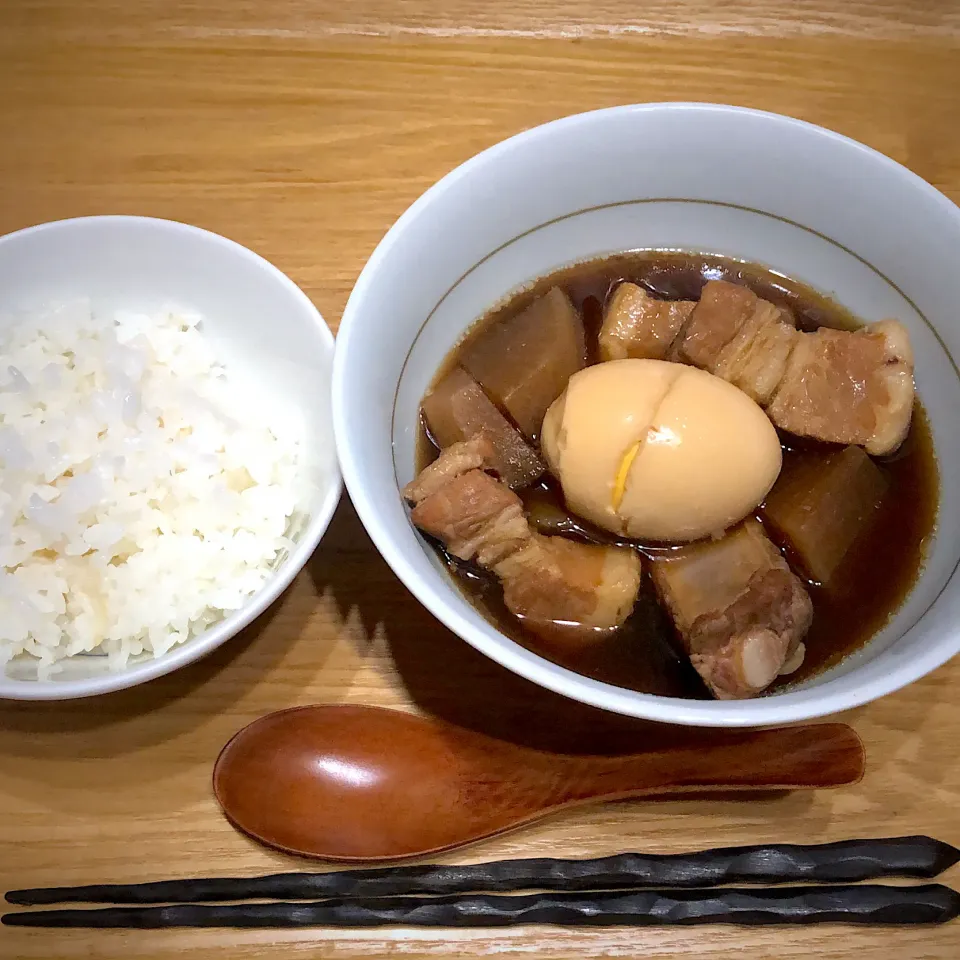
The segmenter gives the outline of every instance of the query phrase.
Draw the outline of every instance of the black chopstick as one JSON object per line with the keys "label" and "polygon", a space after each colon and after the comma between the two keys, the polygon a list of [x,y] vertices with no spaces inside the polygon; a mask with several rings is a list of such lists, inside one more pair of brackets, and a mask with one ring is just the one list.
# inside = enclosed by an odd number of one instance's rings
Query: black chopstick
{"label": "black chopstick", "polygon": [[890,877],[933,878],[960,860],[960,849],[923,835],[875,840],[856,840],[814,845],[762,845],[730,847],[683,854],[657,855],[626,853],[598,859],[520,859],[468,865],[425,865],[312,873],[289,873],[249,878],[205,878],[120,885],[113,884],[16,890],[6,893],[7,902],[26,906],[73,902],[131,904],[210,902],[252,899],[306,899],[484,892],[507,892],[532,889],[576,891],[667,887],[688,888],[747,883],[846,883]]}
{"label": "black chopstick", "polygon": [[941,884],[907,887],[877,885],[807,886],[771,889],[665,890],[624,892],[552,893],[511,896],[485,894],[428,898],[408,897],[219,905],[184,905],[55,910],[6,914],[0,920],[7,925],[41,927],[104,928],[219,927],[374,927],[392,925],[424,927],[499,927],[533,923],[569,926],[622,926],[683,925],[714,923],[742,925],[837,923],[868,925],[940,924],[960,916],[960,894]]}

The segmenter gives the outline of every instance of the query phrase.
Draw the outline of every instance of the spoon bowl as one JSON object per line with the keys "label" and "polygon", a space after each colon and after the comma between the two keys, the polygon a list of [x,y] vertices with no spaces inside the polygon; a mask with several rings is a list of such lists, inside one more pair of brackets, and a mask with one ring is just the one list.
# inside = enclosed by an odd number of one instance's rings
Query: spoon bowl
{"label": "spoon bowl", "polygon": [[565,755],[518,746],[431,719],[388,709],[356,705],[316,705],[270,713],[240,730],[223,749],[215,765],[212,788],[225,814],[239,830],[268,845],[298,855],[335,860],[389,860],[433,853],[494,835],[568,807],[608,800],[702,790],[766,790],[838,786],[858,781],[863,773],[864,756],[861,742],[851,727],[836,723],[732,734],[710,744],[651,746],[640,754],[610,757]]}

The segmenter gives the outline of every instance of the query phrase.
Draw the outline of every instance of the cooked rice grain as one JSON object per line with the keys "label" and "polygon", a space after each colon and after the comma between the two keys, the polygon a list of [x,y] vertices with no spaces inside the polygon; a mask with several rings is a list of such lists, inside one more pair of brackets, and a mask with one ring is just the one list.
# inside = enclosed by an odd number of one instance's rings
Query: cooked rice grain
{"label": "cooked rice grain", "polygon": [[22,317],[0,334],[0,663],[19,655],[37,657],[39,676],[49,676],[66,656],[92,652],[108,654],[111,667],[121,669],[132,655],[164,653],[243,605],[266,581],[279,558],[292,546],[286,535],[296,508],[298,438],[268,425],[213,358],[197,315],[165,311],[152,315],[127,312],[99,316],[86,303],[63,305],[39,315]]}

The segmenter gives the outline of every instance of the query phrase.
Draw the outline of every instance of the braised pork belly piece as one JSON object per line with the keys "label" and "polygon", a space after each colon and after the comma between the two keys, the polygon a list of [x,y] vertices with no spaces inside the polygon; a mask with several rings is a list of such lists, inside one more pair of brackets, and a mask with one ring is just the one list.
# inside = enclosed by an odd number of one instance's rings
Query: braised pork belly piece
{"label": "braised pork belly piece", "polygon": [[606,308],[598,342],[600,360],[605,361],[631,358],[644,359],[665,359],[671,346],[697,305],[696,301],[668,301],[654,298],[643,287],[624,281],[617,286]]}
{"label": "braised pork belly piece", "polygon": [[[674,340],[664,347],[661,356],[665,359],[697,366],[733,383],[761,403],[769,399],[784,373],[786,362],[797,334],[790,312],[758,297],[747,287],[725,281],[714,281],[705,283],[699,301],[658,301],[651,297],[652,304],[633,312],[633,323],[620,322],[621,339],[632,341],[623,345],[623,350],[642,349],[652,336],[661,342],[670,331],[657,321],[664,308],[673,305],[680,307],[687,319],[673,331]],[[619,287],[611,298],[608,313],[611,328],[617,321],[613,308],[618,302]],[[604,327],[609,325],[605,314]]]}
{"label": "braised pork belly piece", "polygon": [[765,300],[758,299],[752,313],[743,323],[732,339],[723,347],[709,371],[738,387],[761,406],[767,406],[784,376],[788,361],[797,342],[803,336],[795,328],[793,315]]}
{"label": "braised pork belly piece", "polygon": [[[745,287],[725,281],[709,281],[685,323],[678,325],[673,342],[661,356],[700,367],[736,385],[764,407],[775,424],[787,432],[825,442],[860,445],[873,456],[895,452],[909,430],[914,400],[913,357],[907,332],[899,322],[888,319],[853,332],[822,327],[811,333],[797,331],[790,311],[762,299]],[[604,324],[608,339],[623,356],[649,356],[650,343],[659,351],[673,327],[663,320],[670,311],[647,303],[630,288],[620,299],[618,289],[611,298]],[[637,304],[635,309],[615,308],[620,302]],[[686,311],[685,300],[676,305]]]}
{"label": "braised pork belly piece", "polygon": [[653,580],[662,603],[666,606],[691,662],[717,699],[739,699],[757,696],[779,676],[794,671],[803,660],[803,638],[812,623],[813,609],[809,595],[757,521],[750,518],[720,540],[700,542],[652,562]]}
{"label": "braised pork belly piece", "polygon": [[450,446],[411,483],[404,488],[403,497],[413,504],[411,519],[419,529],[442,542],[451,555],[465,561],[473,561],[496,575],[502,583],[506,608],[529,626],[559,622],[589,628],[614,628],[622,625],[632,610],[640,584],[641,566],[640,556],[630,548],[587,544],[535,534],[524,515],[522,503],[513,491],[482,469],[491,451],[488,439],[482,437]]}
{"label": "braised pork belly piece", "polygon": [[710,370],[716,363],[722,350],[734,337],[756,308],[758,297],[746,287],[724,281],[709,281],[704,285],[700,298],[691,314],[690,320],[673,345],[667,359],[686,363]]}
{"label": "braised pork belly piece", "polygon": [[483,469],[493,469],[496,452],[488,435],[482,432],[466,441],[454,443],[444,450],[444,454],[423,468],[415,479],[406,485],[402,492],[403,498],[412,503],[418,503],[426,499],[460,476],[472,470]]}
{"label": "braised pork belly piece", "polygon": [[639,554],[629,548],[585,544],[562,538],[532,534],[528,544],[501,561],[492,568],[503,584],[505,605],[515,615],[522,618],[528,627],[536,629],[538,625],[556,624],[593,628],[612,628],[621,626],[632,611],[639,589],[641,566]]}
{"label": "braised pork belly piece", "polygon": [[441,449],[484,433],[493,447],[485,467],[493,470],[512,489],[520,489],[534,483],[545,471],[545,465],[534,449],[500,411],[474,379],[461,367],[457,366],[445,376],[423,399],[421,408],[432,438]]}
{"label": "braised pork belly piece", "polygon": [[899,447],[909,430],[914,402],[913,357],[907,332],[899,322],[889,320],[871,324],[855,332],[823,328],[801,335],[791,354],[784,376],[767,410],[776,426],[791,433],[823,441],[863,446],[868,453],[876,456],[890,454]]}

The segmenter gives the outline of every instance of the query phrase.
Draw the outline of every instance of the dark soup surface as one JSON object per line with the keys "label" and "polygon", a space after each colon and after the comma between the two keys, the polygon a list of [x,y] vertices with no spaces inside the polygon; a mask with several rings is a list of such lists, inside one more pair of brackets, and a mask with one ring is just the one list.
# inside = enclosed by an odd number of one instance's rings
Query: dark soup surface
{"label": "dark soup surface", "polygon": [[[800,666],[774,680],[764,692],[776,692],[816,675],[863,646],[896,612],[919,575],[937,516],[939,479],[928,421],[921,404],[915,400],[907,439],[891,455],[866,457],[862,447],[847,447],[778,430],[783,458],[781,475],[755,516],[809,594],[814,616],[803,638],[805,653]],[[476,562],[457,559],[440,540],[430,538],[463,593],[501,632],[545,658],[581,674],[617,686],[665,696],[706,699],[712,694],[691,660],[668,606],[658,594],[650,572],[658,558],[671,555],[678,546],[634,539],[602,530],[569,511],[559,484],[549,471],[527,484],[520,463],[514,487],[532,528],[539,533],[592,544],[625,544],[641,554],[643,570],[636,602],[622,626],[582,632],[562,624],[532,629],[506,607],[500,579]],[[824,327],[853,332],[862,325],[848,311],[809,287],[759,266],[717,256],[646,250],[579,264],[544,278],[500,304],[478,320],[438,373],[435,384],[459,366],[485,332],[520,313],[556,287],[565,294],[582,319],[587,365],[601,361],[598,338],[614,289],[627,280],[662,301],[697,301],[707,281],[725,280],[748,288],[759,297],[790,312],[799,331],[810,333]],[[838,510],[836,524],[849,522],[850,509],[841,502],[853,484],[869,510],[856,519],[852,544],[835,557],[820,543],[809,546],[803,520],[805,490],[815,490],[817,510]],[[418,471],[435,460],[440,450],[422,416]],[[539,453],[539,435],[494,398],[494,415],[504,414]],[[469,370],[482,369],[483,356]]]}

